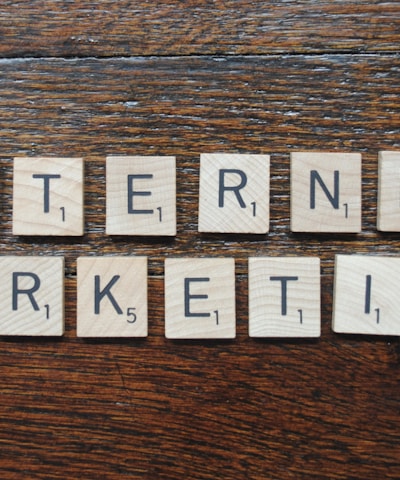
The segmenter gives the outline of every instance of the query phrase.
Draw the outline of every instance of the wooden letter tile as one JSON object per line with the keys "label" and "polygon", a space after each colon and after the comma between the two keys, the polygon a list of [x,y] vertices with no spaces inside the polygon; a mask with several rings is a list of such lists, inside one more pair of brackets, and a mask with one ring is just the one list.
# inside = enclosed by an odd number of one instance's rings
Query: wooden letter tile
{"label": "wooden letter tile", "polygon": [[176,164],[175,157],[110,156],[106,159],[106,187],[107,191],[106,206],[106,233],[110,235],[141,235],[172,236],[176,235]]}
{"label": "wooden letter tile", "polygon": [[13,204],[13,235],[37,235],[78,236],[83,235],[84,227],[83,202],[83,160],[79,158],[22,157],[14,159]]}
{"label": "wooden letter tile", "polygon": [[291,231],[296,232],[322,232],[357,233],[361,231],[361,155],[356,153],[295,152],[291,154]]}
{"label": "wooden letter tile", "polygon": [[237,233],[266,233],[269,229],[269,171],[270,159],[269,155],[225,154],[202,154],[200,160],[199,223],[198,228],[200,232]]}
{"label": "wooden letter tile", "polygon": [[235,273],[234,258],[177,258],[173,259],[167,258],[165,262],[165,333],[167,338],[174,339],[210,339],[235,338],[236,331],[235,308]]}
{"label": "wooden letter tile", "polygon": [[1,312],[0,323],[0,335],[39,336],[61,336],[64,332],[64,257],[12,256],[2,256],[0,260],[0,308]]}
{"label": "wooden letter tile", "polygon": [[400,151],[381,151],[379,155],[378,193],[377,228],[381,231],[385,231],[400,232]]}
{"label": "wooden letter tile", "polygon": [[320,337],[320,263],[319,258],[311,257],[250,257],[249,261],[249,337]]}
{"label": "wooden letter tile", "polygon": [[80,257],[77,261],[77,285],[78,291],[77,300],[77,337],[146,337],[148,333],[147,302],[147,257],[113,257]]}
{"label": "wooden letter tile", "polygon": [[332,328],[336,333],[348,333],[378,335],[400,335],[400,257],[390,257],[359,255],[337,255],[335,263],[334,292],[333,317]]}

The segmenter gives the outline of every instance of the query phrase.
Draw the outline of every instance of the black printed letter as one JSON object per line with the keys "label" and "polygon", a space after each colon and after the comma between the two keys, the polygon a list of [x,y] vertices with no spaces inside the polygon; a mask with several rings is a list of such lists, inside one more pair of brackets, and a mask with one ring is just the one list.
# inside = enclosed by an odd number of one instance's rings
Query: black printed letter
{"label": "black printed letter", "polygon": [[155,212],[152,210],[137,210],[133,208],[133,196],[151,196],[151,191],[137,191],[133,190],[133,181],[136,179],[149,179],[153,178],[153,174],[132,174],[127,176],[128,182],[128,214],[152,214]]}
{"label": "black printed letter", "polygon": [[94,311],[95,315],[100,313],[100,302],[106,295],[118,314],[123,314],[122,310],[111,293],[111,289],[114,284],[119,280],[120,276],[116,275],[112,278],[105,288],[100,292],[100,276],[96,274],[95,279],[95,285],[94,296],[95,302]]}
{"label": "black printed letter", "polygon": [[190,311],[190,299],[207,299],[209,295],[203,294],[199,294],[195,295],[190,293],[190,282],[209,282],[210,278],[206,277],[200,277],[198,278],[185,278],[184,281],[185,316],[186,317],[210,317],[210,313],[205,312],[201,313],[194,313]]}
{"label": "black printed letter", "polygon": [[316,170],[310,170],[310,208],[315,210],[316,203],[315,184],[317,180],[323,191],[327,197],[329,201],[335,209],[339,209],[339,171],[337,170],[334,171],[334,195],[332,196],[319,174]]}
{"label": "black printed letter", "polygon": [[56,179],[61,178],[61,175],[55,174],[33,174],[32,177],[36,179],[37,178],[41,179],[40,178],[44,180],[44,213],[49,213],[50,209],[50,189],[49,185],[50,183],[50,179]]}
{"label": "black printed letter", "polygon": [[283,316],[287,315],[287,282],[290,281],[294,281],[299,280],[297,276],[276,276],[270,277],[271,282],[272,281],[280,281],[281,283],[281,315]]}
{"label": "black printed letter", "polygon": [[[12,297],[12,310],[18,310],[18,294],[26,294],[30,301],[34,310],[37,311],[40,309],[33,295],[33,293],[37,291],[40,287],[41,282],[39,277],[35,273],[27,272],[13,272]],[[34,282],[32,287],[28,289],[24,289],[18,288],[18,281],[19,277],[31,277]]]}
{"label": "black printed letter", "polygon": [[[240,194],[239,190],[245,187],[247,182],[247,178],[244,172],[240,170],[232,169],[223,169],[219,171],[219,207],[222,208],[224,207],[224,191],[233,191],[238,201],[241,208],[246,208],[245,202]],[[225,186],[224,181],[224,177],[226,173],[230,173],[239,175],[241,179],[240,185],[235,186]]]}

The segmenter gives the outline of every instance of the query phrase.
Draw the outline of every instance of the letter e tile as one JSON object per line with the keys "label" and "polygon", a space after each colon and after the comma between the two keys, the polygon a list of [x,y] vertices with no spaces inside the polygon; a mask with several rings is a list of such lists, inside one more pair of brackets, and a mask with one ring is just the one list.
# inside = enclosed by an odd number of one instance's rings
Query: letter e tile
{"label": "letter e tile", "polygon": [[320,259],[313,257],[250,257],[249,262],[249,337],[320,337]]}
{"label": "letter e tile", "polygon": [[127,156],[109,156],[106,160],[106,233],[110,235],[127,235],[172,236],[176,235],[176,162],[175,157]]}
{"label": "letter e tile", "polygon": [[335,262],[332,329],[338,333],[380,335],[400,335],[400,319],[399,315],[400,309],[400,257],[389,257],[374,255],[336,255]]}
{"label": "letter e tile", "polygon": [[200,161],[199,223],[198,228],[200,232],[239,233],[252,233],[261,234],[269,231],[269,181],[270,159],[269,155],[242,154],[201,154]]}
{"label": "letter e tile", "polygon": [[148,333],[147,302],[147,257],[113,257],[80,257],[77,261],[77,337],[146,337]]}
{"label": "letter e tile", "polygon": [[318,232],[357,233],[361,231],[361,155],[357,153],[296,152],[291,154],[291,231],[296,232]]}
{"label": "letter e tile", "polygon": [[165,334],[168,339],[230,339],[235,338],[236,331],[235,308],[235,267],[233,258],[166,258],[165,263]]}
{"label": "letter e tile", "polygon": [[378,198],[377,221],[377,229],[383,231],[400,232],[400,151],[379,151],[378,184]]}
{"label": "letter e tile", "polygon": [[64,332],[64,257],[36,256],[1,256],[0,261],[0,308],[2,313],[0,320],[0,335],[37,336],[61,336]]}
{"label": "letter e tile", "polygon": [[43,235],[66,236],[78,236],[83,235],[84,227],[83,198],[83,162],[81,158],[23,157],[14,159],[13,202],[13,235]]}

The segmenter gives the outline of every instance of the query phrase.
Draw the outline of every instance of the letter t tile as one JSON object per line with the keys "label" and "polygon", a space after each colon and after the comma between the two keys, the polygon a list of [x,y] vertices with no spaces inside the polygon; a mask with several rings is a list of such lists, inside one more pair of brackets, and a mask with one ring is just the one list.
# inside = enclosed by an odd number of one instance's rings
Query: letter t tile
{"label": "letter t tile", "polygon": [[315,257],[250,257],[249,262],[249,337],[320,337],[320,259]]}
{"label": "letter t tile", "polygon": [[39,157],[23,157],[14,159],[13,202],[13,235],[43,235],[66,236],[78,236],[83,235],[84,228],[83,203],[83,160],[79,158]]}

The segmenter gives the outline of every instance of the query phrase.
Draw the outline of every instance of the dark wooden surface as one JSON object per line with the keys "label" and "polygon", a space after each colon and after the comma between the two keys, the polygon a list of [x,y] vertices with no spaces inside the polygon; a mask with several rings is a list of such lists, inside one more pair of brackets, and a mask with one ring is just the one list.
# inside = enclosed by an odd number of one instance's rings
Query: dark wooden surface
{"label": "dark wooden surface", "polygon": [[[400,344],[398,338],[338,335],[331,332],[333,264],[335,253],[399,254],[399,235],[376,232],[377,151],[400,149],[400,3],[359,1],[197,2],[62,2],[54,1],[4,2],[0,8],[0,168],[0,254],[66,256],[66,333],[62,339],[0,338],[0,472],[3,479],[222,479],[226,480],[347,479],[400,479]],[[253,340],[247,335],[247,260],[250,255],[319,255],[322,266],[322,337],[317,340]],[[149,256],[149,337],[144,340],[85,340],[76,338],[76,259],[81,255],[144,254]],[[237,338],[232,341],[171,341],[164,338],[163,263],[167,256],[233,256],[237,264]],[[363,232],[357,235],[292,234],[289,229],[289,153],[304,149],[357,152],[363,154]],[[12,237],[12,160],[15,155],[83,156],[86,161],[86,234],[81,238]],[[178,231],[176,238],[107,237],[105,233],[105,156],[109,154],[177,155]],[[271,232],[267,235],[222,235],[197,233],[199,153],[220,152],[271,153]]]}

